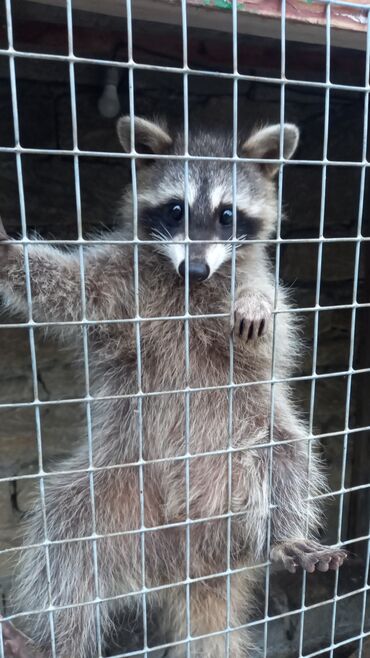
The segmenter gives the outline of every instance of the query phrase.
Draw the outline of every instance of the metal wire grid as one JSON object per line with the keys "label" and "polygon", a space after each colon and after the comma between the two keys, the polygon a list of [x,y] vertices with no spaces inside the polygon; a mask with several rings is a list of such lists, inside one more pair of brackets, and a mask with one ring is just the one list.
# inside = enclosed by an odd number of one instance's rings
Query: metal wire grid
{"label": "metal wire grid", "polygon": [[[116,66],[128,69],[131,139],[134,146],[134,70],[152,70],[177,73],[183,76],[185,152],[176,158],[184,161],[186,200],[188,184],[188,162],[197,159],[224,160],[233,162],[233,221],[231,299],[235,297],[236,209],[237,163],[243,160],[237,156],[237,112],[238,82],[245,79],[280,85],[280,119],[283,126],[285,111],[285,89],[288,84],[325,89],[324,143],[322,160],[293,160],[286,163],[283,154],[283,128],[280,133],[280,157],[275,161],[279,166],[277,238],[268,241],[276,246],[274,325],[279,311],[276,306],[280,263],[280,248],[282,243],[310,242],[318,245],[315,306],[295,309],[294,312],[312,312],[314,316],[314,343],[311,375],[280,379],[275,376],[275,339],[273,346],[271,378],[262,382],[271,386],[271,429],[273,425],[275,385],[283,381],[311,381],[310,423],[310,438],[343,437],[343,456],[340,488],[330,494],[321,494],[321,499],[333,494],[340,496],[337,544],[346,545],[367,540],[368,549],[363,586],[344,594],[338,594],[338,574],[336,574],[334,597],[313,605],[306,605],[306,578],[303,574],[301,608],[273,616],[268,613],[269,573],[270,563],[266,561],[265,607],[263,619],[247,623],[250,627],[264,625],[264,654],[266,658],[269,624],[274,621],[300,613],[299,658],[310,658],[329,651],[332,658],[334,649],[359,640],[359,658],[363,657],[363,641],[370,633],[364,630],[370,557],[370,526],[368,535],[341,542],[341,534],[344,494],[369,488],[370,483],[351,487],[345,487],[346,460],[349,435],[368,430],[370,426],[349,428],[349,415],[352,379],[353,374],[368,372],[368,368],[353,370],[356,309],[369,307],[370,303],[358,304],[357,297],[361,243],[370,239],[361,235],[367,165],[366,152],[368,129],[370,46],[370,29],[367,30],[366,51],[366,69],[364,86],[334,84],[330,80],[330,18],[332,5],[357,7],[367,11],[367,23],[369,25],[370,5],[348,3],[337,0],[317,0],[326,4],[326,82],[290,81],[285,76],[286,16],[286,2],[282,0],[281,23],[281,78],[239,74],[237,57],[237,1],[232,2],[233,54],[233,74],[189,69],[187,55],[187,15],[186,0],[181,0],[183,67],[154,66],[134,63],[133,55],[131,0],[126,0],[128,47],[128,62],[120,62],[76,57],[73,48],[72,0],[66,0],[68,37],[68,56],[15,51],[13,44],[11,0],[5,0],[7,21],[8,49],[0,49],[0,55],[8,57],[11,87],[15,142],[15,147],[0,147],[0,152],[15,153],[21,216],[22,237],[20,241],[24,245],[28,322],[5,324],[5,328],[28,328],[34,398],[32,402],[0,404],[0,409],[34,408],[39,465],[38,474],[20,476],[16,479],[38,479],[44,522],[44,542],[29,547],[44,546],[49,587],[49,604],[48,608],[53,658],[57,658],[53,620],[54,610],[94,604],[98,631],[99,651],[101,656],[100,617],[100,604],[107,601],[141,595],[143,610],[144,648],[120,656],[150,655],[153,650],[183,643],[189,658],[192,641],[206,636],[191,637],[190,600],[190,584],[225,575],[227,584],[227,621],[225,629],[207,635],[223,635],[225,639],[225,656],[230,657],[230,633],[241,627],[230,626],[230,576],[253,567],[231,569],[230,554],[231,520],[239,514],[231,511],[232,454],[239,450],[232,447],[233,421],[233,393],[236,388],[253,385],[249,382],[235,384],[233,380],[233,343],[230,339],[230,373],[228,385],[213,387],[190,387],[190,369],[189,320],[206,316],[189,314],[189,279],[185,280],[185,312],[182,316],[142,318],[140,314],[138,254],[139,250],[135,147],[129,154],[80,150],[78,146],[76,94],[74,67],[76,63],[85,63]],[[93,462],[91,419],[91,401],[112,398],[90,395],[87,329],[97,322],[87,319],[84,285],[84,244],[100,244],[99,240],[85,240],[83,236],[80,193],[79,156],[130,158],[133,187],[133,240],[124,242],[134,244],[134,275],[136,314],[131,320],[105,320],[98,324],[135,322],[137,354],[137,393],[113,397],[118,399],[137,398],[140,453],[138,462],[110,465],[107,469],[137,466],[139,470],[141,522],[141,529],[100,535],[96,532],[95,519],[94,473],[100,470]],[[26,214],[22,172],[22,153],[68,155],[73,157],[74,169],[78,236],[77,240],[48,240],[48,244],[73,244],[78,246],[80,264],[82,320],[73,322],[37,322],[33,320]],[[42,434],[40,411],[43,405],[71,404],[77,402],[85,403],[88,433],[89,469],[61,471],[57,473],[88,473],[93,524],[92,536],[50,541],[47,532],[44,481],[54,472],[44,472]],[[24,148],[20,145],[15,62],[15,58],[42,59],[68,62],[69,69],[73,139],[73,148],[69,150]],[[228,510],[225,514],[193,520],[189,516],[189,466],[192,455],[189,450],[190,396],[194,392],[227,389],[229,398],[229,437],[227,449],[197,453],[196,457],[221,454],[228,454]],[[233,81],[233,156],[228,158],[190,156],[188,150],[188,74],[226,78]],[[86,395],[80,398],[42,402],[38,395],[37,366],[34,331],[37,327],[64,325],[80,325],[83,330],[83,343]],[[186,379],[183,389],[143,393],[141,386],[141,361],[140,338],[141,323],[156,319],[183,319],[185,328]],[[322,185],[319,238],[307,239],[281,239],[282,185],[285,165],[322,166]],[[50,586],[49,545],[70,542],[91,541],[95,583],[95,600],[88,603],[78,603],[57,608],[53,605]],[[142,399],[148,396],[175,394],[183,394],[185,399],[185,456],[143,461]],[[185,461],[186,479],[187,521],[146,528],[144,521],[144,464],[165,462],[169,459]],[[141,537],[142,589],[132,593],[104,598],[99,595],[99,579],[96,544],[102,537],[135,534],[139,532]],[[364,92],[363,144],[361,161],[329,161],[327,157],[330,93],[332,89]],[[324,238],[326,179],[327,165],[361,167],[359,208],[356,238]],[[147,589],[145,580],[145,536],[147,531],[175,527],[186,527],[186,578],[179,582]],[[146,598],[148,592],[175,587],[186,587],[186,614],[187,636],[184,640],[148,648]],[[355,257],[352,304],[320,306],[320,295],[323,244],[341,242],[355,242]],[[350,351],[348,369],[342,372],[318,374],[316,370],[317,358],[319,315],[322,310],[351,309]],[[227,519],[227,568],[224,572],[197,578],[190,578],[190,525],[222,518]],[[317,435],[312,434],[316,384],[320,378],[346,376],[347,384],[344,430]],[[303,637],[305,613],[315,608],[332,604],[331,644],[309,654],[303,654]],[[336,610],[338,602],[356,594],[363,594],[360,634],[335,643]],[[188,206],[186,202],[185,223],[186,270],[189,262]],[[272,448],[279,444],[271,433],[269,441],[257,447],[268,447],[272,457]],[[24,546],[1,550],[2,555],[22,550]],[[12,619],[41,611],[33,610],[6,617]],[[0,658],[4,658],[4,647],[0,633]],[[14,481],[14,475],[0,479],[0,483]],[[228,314],[214,314],[207,317],[228,317]],[[122,242],[106,239],[104,244]],[[270,458],[270,477],[273,463]],[[253,162],[264,162],[256,157]]]}

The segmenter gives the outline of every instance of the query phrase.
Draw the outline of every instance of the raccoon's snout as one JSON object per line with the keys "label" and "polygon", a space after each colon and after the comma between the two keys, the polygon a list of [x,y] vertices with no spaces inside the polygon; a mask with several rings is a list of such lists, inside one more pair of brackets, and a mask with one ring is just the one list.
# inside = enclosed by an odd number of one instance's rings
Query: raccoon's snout
{"label": "raccoon's snout", "polygon": [[[209,276],[210,272],[210,268],[206,262],[195,260],[197,261],[193,261],[189,260],[189,279],[192,281],[198,281],[198,282],[206,280]],[[182,261],[179,266],[178,270],[181,277],[185,279],[185,261]]]}

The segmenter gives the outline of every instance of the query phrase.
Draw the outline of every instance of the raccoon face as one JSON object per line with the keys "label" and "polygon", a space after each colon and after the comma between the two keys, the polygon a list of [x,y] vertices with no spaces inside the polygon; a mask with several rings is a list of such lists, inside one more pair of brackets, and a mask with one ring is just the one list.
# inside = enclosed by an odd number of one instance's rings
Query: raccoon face
{"label": "raccoon face", "polygon": [[[165,154],[184,155],[183,138],[181,134],[170,135],[164,125],[135,117],[135,148],[138,153],[153,153],[153,160],[138,160],[137,191],[140,239],[158,240],[157,251],[166,256],[179,276],[186,277],[186,223],[188,227],[189,247],[189,277],[192,282],[207,280],[232,257],[232,239],[238,239],[237,248],[251,247],[254,240],[269,237],[274,230],[277,211],[276,187],[274,181],[279,166],[267,160],[280,158],[280,125],[274,125],[257,131],[239,145],[240,157],[267,159],[263,164],[238,162],[235,180],[232,162],[190,159],[186,181],[184,162],[180,160],[155,160],[155,155]],[[232,156],[232,138],[225,135],[200,131],[189,138],[189,154],[197,156]],[[299,131],[293,124],[284,124],[284,158],[291,158],[298,144]],[[118,123],[118,132],[121,143],[126,152],[131,152],[130,117],[122,117]],[[126,197],[126,212],[132,211],[132,193]],[[233,202],[233,190],[235,190],[235,217]]]}

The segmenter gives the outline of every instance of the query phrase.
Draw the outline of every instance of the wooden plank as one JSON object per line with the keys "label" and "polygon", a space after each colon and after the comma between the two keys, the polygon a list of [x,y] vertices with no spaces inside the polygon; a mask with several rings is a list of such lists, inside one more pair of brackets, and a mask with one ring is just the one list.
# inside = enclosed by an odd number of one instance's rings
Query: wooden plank
{"label": "wooden plank", "polygon": [[[290,0],[287,4],[287,39],[308,43],[325,43],[325,4],[306,0]],[[279,39],[281,34],[281,0],[238,0],[238,30],[242,33]],[[331,42],[335,46],[362,50],[366,47],[367,11],[354,7],[333,7],[331,11]],[[188,0],[188,26],[232,32],[231,9],[231,0]],[[134,0],[132,4],[134,19],[169,24],[180,24],[181,17],[179,0]],[[73,9],[113,16],[125,16],[124,3],[120,0],[73,0]],[[65,6],[65,0],[26,0],[48,5]],[[364,1],[360,0],[359,4],[369,7]]]}

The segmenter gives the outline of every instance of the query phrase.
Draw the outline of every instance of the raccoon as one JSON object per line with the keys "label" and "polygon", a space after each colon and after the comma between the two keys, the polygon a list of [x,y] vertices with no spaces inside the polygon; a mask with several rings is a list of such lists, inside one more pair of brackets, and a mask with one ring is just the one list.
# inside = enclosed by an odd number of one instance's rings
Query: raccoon
{"label": "raccoon", "polygon": [[[68,343],[81,340],[76,322],[87,319],[91,381],[92,455],[84,439],[71,457],[60,465],[61,472],[45,475],[46,549],[44,543],[44,518],[39,502],[28,517],[23,552],[17,572],[14,596],[19,609],[34,612],[21,618],[34,647],[9,623],[3,623],[6,650],[10,656],[40,655],[50,658],[53,648],[59,658],[93,658],[106,654],[127,618],[154,618],[169,658],[185,657],[190,639],[190,656],[222,658],[227,647],[231,658],[251,656],[251,643],[247,623],[262,565],[269,558],[294,573],[299,566],[310,572],[339,568],[347,555],[341,548],[322,546],[314,538],[322,518],[319,495],[327,487],[322,467],[304,420],[296,408],[288,381],[301,348],[285,289],[279,285],[274,313],[275,285],[265,243],[273,234],[278,213],[276,182],[282,132],[284,159],[292,157],[300,134],[295,124],[273,125],[256,130],[238,144],[239,161],[234,171],[232,136],[200,129],[189,136],[189,153],[199,157],[189,161],[185,180],[183,135],[169,131],[164,122],[135,117],[134,128],[137,169],[137,196],[129,186],[122,199],[122,224],[100,244],[83,243],[84,285],[82,290],[79,254],[30,241],[27,247],[34,321],[52,323],[47,330]],[[25,316],[27,309],[23,246],[9,239],[2,225],[0,252],[0,291],[9,309]],[[132,152],[130,117],[121,117],[117,130],[124,152]],[[234,293],[231,285],[234,269],[236,284]],[[233,257],[233,240],[238,239]]]}

